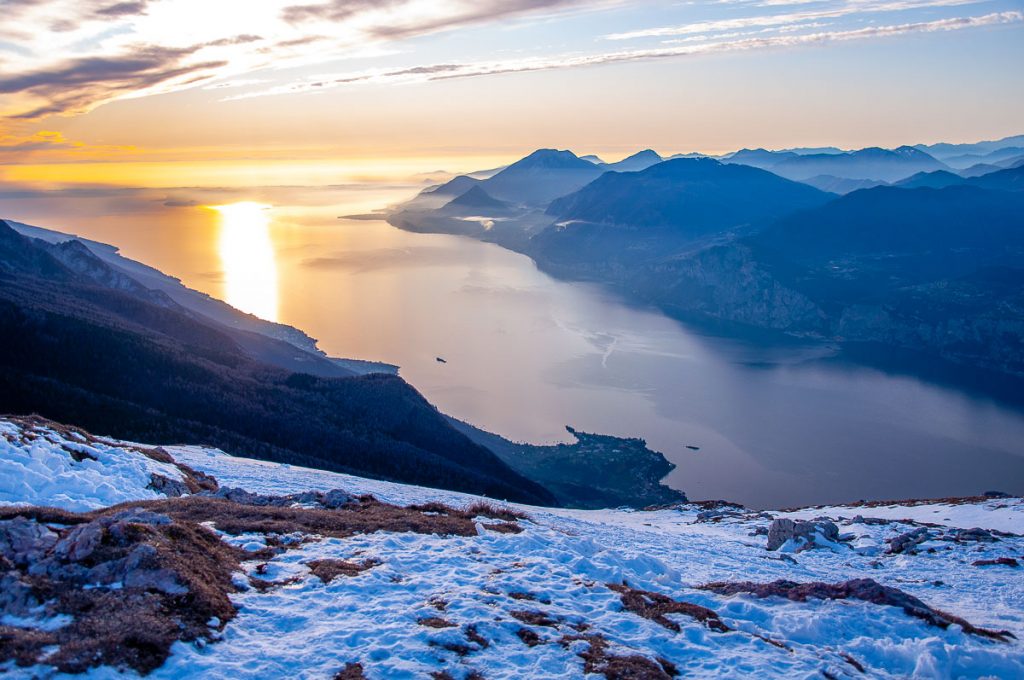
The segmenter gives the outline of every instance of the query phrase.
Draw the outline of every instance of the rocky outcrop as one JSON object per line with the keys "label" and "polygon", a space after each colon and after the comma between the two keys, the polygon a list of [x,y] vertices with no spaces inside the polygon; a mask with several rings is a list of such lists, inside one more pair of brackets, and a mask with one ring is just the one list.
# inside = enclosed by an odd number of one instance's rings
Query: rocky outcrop
{"label": "rocky outcrop", "polygon": [[839,531],[837,525],[828,520],[802,521],[779,518],[774,520],[768,530],[767,549],[771,551],[777,550],[790,541],[797,543],[796,552],[839,543]]}

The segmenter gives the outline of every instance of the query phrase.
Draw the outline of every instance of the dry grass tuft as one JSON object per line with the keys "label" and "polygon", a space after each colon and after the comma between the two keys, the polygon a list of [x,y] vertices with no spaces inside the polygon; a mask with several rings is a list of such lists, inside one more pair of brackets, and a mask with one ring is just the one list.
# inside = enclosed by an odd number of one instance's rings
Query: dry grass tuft
{"label": "dry grass tuft", "polygon": [[784,580],[779,580],[769,583],[739,582],[717,582],[704,585],[699,588],[722,595],[749,594],[759,598],[780,597],[802,603],[809,599],[832,600],[855,599],[880,605],[900,607],[909,615],[922,620],[930,625],[945,629],[954,624],[960,626],[966,633],[1004,642],[1016,637],[1008,631],[999,631],[980,628],[957,616],[932,608],[919,599],[899,589],[882,585],[871,579],[856,579],[833,584],[820,582],[800,583]]}
{"label": "dry grass tuft", "polygon": [[337,559],[324,559],[312,561],[306,563],[312,574],[318,577],[325,584],[329,583],[339,576],[353,577],[382,563],[377,559],[368,559],[361,562],[354,562]]}
{"label": "dry grass tuft", "polygon": [[566,648],[573,642],[581,640],[588,642],[588,649],[578,654],[584,661],[584,673],[589,674],[601,674],[608,680],[668,680],[679,675],[678,669],[670,661],[660,658],[655,660],[639,655],[614,655],[609,652],[609,643],[604,637],[598,634],[585,635],[563,636],[559,642]]}
{"label": "dry grass tuft", "polygon": [[655,622],[670,630],[677,632],[681,630],[678,624],[667,618],[666,614],[684,614],[702,623],[709,629],[723,633],[731,630],[720,618],[716,612],[703,606],[675,600],[663,594],[635,589],[627,585],[607,584],[608,588],[620,594],[621,603],[625,609],[637,615]]}

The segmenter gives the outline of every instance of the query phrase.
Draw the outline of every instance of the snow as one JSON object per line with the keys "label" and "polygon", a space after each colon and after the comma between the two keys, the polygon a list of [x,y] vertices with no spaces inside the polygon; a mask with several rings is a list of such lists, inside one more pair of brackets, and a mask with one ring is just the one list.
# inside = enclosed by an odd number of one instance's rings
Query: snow
{"label": "snow", "polygon": [[[1024,533],[1024,500],[996,499],[975,504],[816,508],[783,513],[728,512],[718,521],[697,521],[702,508],[691,506],[648,512],[621,510],[587,511],[514,506],[530,515],[521,534],[496,533],[479,527],[476,537],[446,537],[384,532],[303,543],[273,559],[258,578],[297,581],[265,593],[251,588],[232,597],[240,610],[213,645],[176,644],[171,657],[151,678],[330,678],[350,662],[361,662],[368,678],[420,678],[442,669],[461,679],[475,669],[488,678],[582,678],[584,642],[558,644],[562,635],[575,635],[574,623],[608,639],[610,653],[668,658],[686,677],[821,678],[823,670],[838,678],[863,677],[841,655],[847,653],[867,668],[867,678],[1024,677],[1024,648],[1019,641],[1003,644],[927,625],[898,609],[858,601],[790,602],[775,598],[724,597],[694,588],[702,583],[724,580],[838,581],[868,577],[911,593],[930,605],[987,628],[1007,629],[1024,640],[1024,580],[1019,569],[971,566],[975,559],[1024,556],[1024,538],[1010,537],[993,543],[961,544],[935,540],[922,544],[919,554],[884,555],[887,539],[914,528],[908,524],[870,525],[843,521],[857,515]],[[177,461],[213,475],[223,484],[269,495],[338,488],[399,504],[437,501],[463,507],[479,497],[238,458],[205,447],[164,446]],[[669,615],[682,628],[678,633],[622,609],[619,596],[604,585],[619,582],[713,609],[734,632],[719,633],[684,615]],[[765,536],[751,534],[782,516],[796,518],[832,517],[853,541],[785,556],[765,550]],[[306,562],[325,558],[358,561],[376,559],[382,563],[354,577],[340,576],[326,585],[310,574]],[[559,621],[558,629],[532,625],[543,643],[529,648],[516,634],[524,626],[511,612],[536,609]],[[67,482],[64,502],[93,508],[110,500],[97,484]],[[247,551],[264,546],[262,535],[224,537]],[[425,617],[442,617],[455,626],[433,629],[417,623]],[[124,674],[106,667],[86,673],[87,678],[124,678]],[[140,493],[141,472],[129,483],[113,485],[128,494]],[[489,642],[485,649],[466,639],[470,624]],[[42,668],[11,670],[10,677],[46,676]],[[118,471],[116,446],[104,452],[107,468]],[[444,646],[467,645],[471,650],[464,657]],[[10,445],[0,451],[0,465],[5,467]],[[511,593],[529,593],[534,600],[511,598]],[[762,637],[778,641],[790,649],[770,645]],[[91,469],[74,467],[75,474],[89,474]],[[243,564],[254,575],[256,561]],[[15,486],[5,473],[2,484]]]}
{"label": "snow", "polygon": [[[0,505],[33,505],[57,507],[73,511],[87,511],[128,501],[161,498],[161,494],[147,488],[154,473],[176,480],[182,480],[181,472],[174,464],[160,463],[122,444],[116,445],[94,440],[90,443],[84,443],[82,435],[73,432],[66,436],[45,426],[28,427],[17,421],[0,420]],[[88,456],[79,462],[71,455],[71,451]]]}

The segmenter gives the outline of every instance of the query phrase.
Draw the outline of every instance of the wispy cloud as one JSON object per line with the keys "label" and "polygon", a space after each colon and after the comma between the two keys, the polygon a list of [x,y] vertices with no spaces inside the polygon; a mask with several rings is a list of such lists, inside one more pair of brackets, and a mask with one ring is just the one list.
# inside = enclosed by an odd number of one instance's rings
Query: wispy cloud
{"label": "wispy cloud", "polygon": [[315,79],[243,94],[231,99],[237,99],[269,95],[321,91],[325,89],[363,83],[403,83],[555,70],[669,58],[679,58],[706,54],[787,48],[881,38],[916,33],[929,33],[960,30],[994,25],[1024,22],[1024,12],[1010,11],[967,17],[960,17],[921,22],[870,26],[858,29],[796,34],[784,33],[766,37],[747,37],[644,49],[622,50],[584,55],[552,55],[543,57],[477,62],[424,65],[394,70],[374,70],[321,76]]}
{"label": "wispy cloud", "polygon": [[[10,120],[39,118],[53,114],[81,113],[113,99],[159,93],[211,82],[237,80],[259,69],[276,69],[344,58],[351,53],[365,53],[372,45],[480,22],[576,9],[585,4],[580,0],[331,0],[303,4],[292,0],[143,0],[4,0],[0,25],[0,115]],[[602,0],[601,6],[617,1]]]}
{"label": "wispy cloud", "polygon": [[[820,9],[780,14],[757,14],[726,19],[702,21],[607,34],[604,38],[610,40],[625,40],[679,36],[766,27],[779,27],[863,14],[873,14],[931,8],[960,6],[978,4],[980,0],[897,0],[891,1],[850,0]],[[811,4],[807,1],[782,0],[777,2],[763,2],[751,3],[757,7],[773,7]]]}

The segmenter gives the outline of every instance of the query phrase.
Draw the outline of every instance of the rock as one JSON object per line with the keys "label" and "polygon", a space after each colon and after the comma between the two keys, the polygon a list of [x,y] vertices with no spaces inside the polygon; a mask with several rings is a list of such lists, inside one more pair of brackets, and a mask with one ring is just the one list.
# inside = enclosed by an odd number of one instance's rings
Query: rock
{"label": "rock", "polygon": [[52,547],[56,544],[58,539],[57,535],[46,527],[23,517],[16,517],[10,520],[0,521],[0,555],[16,565],[25,565],[37,561]]}
{"label": "rock", "polygon": [[302,493],[291,494],[285,497],[292,503],[307,506],[321,504],[322,493],[312,491],[300,492]]}
{"label": "rock", "polygon": [[72,562],[80,562],[89,557],[102,542],[104,527],[98,522],[90,522],[90,523],[74,527],[68,534],[57,543],[54,549],[54,553],[58,558]]}
{"label": "rock", "polygon": [[171,595],[181,595],[189,592],[188,588],[179,582],[175,573],[167,569],[139,569],[126,572],[123,581],[124,587],[159,591]]}
{"label": "rock", "polygon": [[30,616],[33,610],[38,608],[40,604],[33,594],[32,587],[23,581],[16,572],[9,572],[0,576],[0,614],[22,617]]}
{"label": "rock", "polygon": [[148,488],[169,497],[179,497],[187,495],[190,493],[189,487],[182,481],[173,479],[159,474],[153,473],[151,476],[151,480],[147,488]]}
{"label": "rock", "polygon": [[1017,568],[1021,565],[1016,559],[1008,557],[1000,557],[993,559],[985,559],[977,560],[972,563],[972,566],[1005,566]]}
{"label": "rock", "polygon": [[732,511],[717,509],[712,509],[699,512],[696,517],[696,522],[700,523],[716,521],[720,520],[724,518],[738,514]]}
{"label": "rock", "polygon": [[913,552],[916,547],[927,540],[932,539],[932,533],[925,527],[920,527],[911,531],[899,535],[889,540],[889,547],[888,552],[892,554],[898,554],[908,552]]}
{"label": "rock", "polygon": [[99,521],[103,526],[110,526],[114,523],[119,522],[125,522],[152,525],[168,525],[173,522],[169,516],[144,509],[135,507],[120,511],[108,517],[101,518]]}
{"label": "rock", "polygon": [[238,487],[221,487],[211,495],[241,504],[261,506],[270,504],[271,497],[259,495]]}
{"label": "rock", "polygon": [[839,531],[837,526],[828,520],[803,521],[781,518],[773,520],[768,530],[767,550],[777,550],[790,540],[803,541],[798,551],[816,547],[817,543],[816,539],[818,535],[830,542],[837,543],[839,539]]}
{"label": "rock", "polygon": [[323,506],[331,509],[335,509],[343,506],[351,501],[351,496],[346,492],[340,489],[334,489],[325,493],[320,501]]}
{"label": "rock", "polygon": [[861,515],[857,515],[849,521],[852,525],[857,523],[869,525],[887,525],[892,523],[892,520],[870,517],[865,517]]}
{"label": "rock", "polygon": [[976,527],[968,529],[957,529],[950,533],[952,540],[959,542],[996,542],[1000,540],[989,531],[981,528]]}

